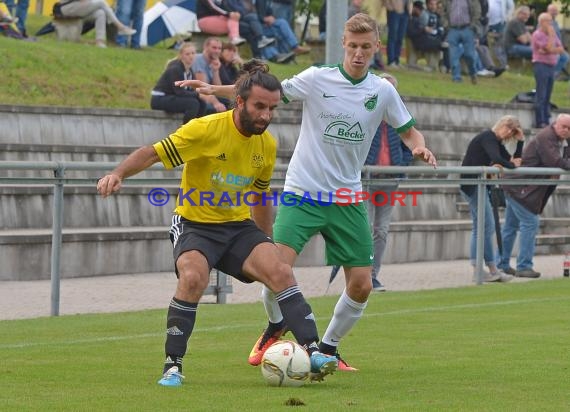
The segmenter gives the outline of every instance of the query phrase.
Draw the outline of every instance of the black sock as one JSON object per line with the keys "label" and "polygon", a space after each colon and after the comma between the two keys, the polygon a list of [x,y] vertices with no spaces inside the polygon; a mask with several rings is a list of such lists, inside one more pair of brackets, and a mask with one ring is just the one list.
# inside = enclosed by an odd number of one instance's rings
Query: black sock
{"label": "black sock", "polygon": [[173,297],[169,306],[167,318],[167,324],[165,348],[166,358],[164,366],[164,373],[172,366],[177,366],[180,372],[182,372],[182,359],[186,352],[187,347],[187,343],[192,333],[196,317],[197,303],[191,303],[182,301]]}
{"label": "black sock", "polygon": [[268,325],[266,330],[268,334],[272,335],[284,328],[286,325],[283,319],[280,322],[276,323],[268,322]]}
{"label": "black sock", "polygon": [[319,352],[329,355],[335,355],[337,351],[337,347],[329,345],[323,342],[320,342],[319,347]]}
{"label": "black sock", "polygon": [[276,299],[279,305],[284,318],[284,321],[295,337],[298,343],[303,346],[310,354],[318,349],[317,343],[319,339],[316,325],[314,315],[310,306],[306,301],[296,284],[276,294]]}

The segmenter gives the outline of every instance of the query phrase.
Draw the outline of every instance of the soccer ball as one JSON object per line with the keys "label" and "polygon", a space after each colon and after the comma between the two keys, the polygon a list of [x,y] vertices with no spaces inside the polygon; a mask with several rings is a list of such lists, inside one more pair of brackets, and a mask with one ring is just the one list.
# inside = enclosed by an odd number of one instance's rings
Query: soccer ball
{"label": "soccer ball", "polygon": [[298,387],[304,385],[309,378],[310,370],[310,358],[304,348],[295,342],[286,340],[280,340],[269,347],[264,354],[261,364],[262,375],[270,386],[275,386]]}

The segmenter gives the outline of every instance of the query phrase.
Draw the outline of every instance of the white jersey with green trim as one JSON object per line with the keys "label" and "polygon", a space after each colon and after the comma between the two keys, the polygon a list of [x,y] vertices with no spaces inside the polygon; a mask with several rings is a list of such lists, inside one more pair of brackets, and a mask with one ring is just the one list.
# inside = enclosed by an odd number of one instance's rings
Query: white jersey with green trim
{"label": "white jersey with green trim", "polygon": [[362,190],[361,177],[361,170],[364,164],[375,132],[383,119],[399,132],[404,132],[414,125],[415,121],[408,111],[397,92],[390,82],[370,72],[363,79],[352,79],[340,65],[332,66],[310,67],[291,79],[283,80],[284,101],[298,100],[303,101],[302,121],[299,138],[287,171],[284,190],[304,196],[309,194],[312,199],[338,200],[337,193],[340,189],[345,203],[348,196]]}

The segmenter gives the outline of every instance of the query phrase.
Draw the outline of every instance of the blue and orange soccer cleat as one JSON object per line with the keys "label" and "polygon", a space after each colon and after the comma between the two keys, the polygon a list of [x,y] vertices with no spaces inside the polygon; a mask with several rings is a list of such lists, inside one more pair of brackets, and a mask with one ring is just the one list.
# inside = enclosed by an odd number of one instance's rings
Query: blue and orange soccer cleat
{"label": "blue and orange soccer cleat", "polygon": [[173,366],[165,372],[162,378],[158,382],[159,385],[166,386],[174,387],[182,385],[182,381],[185,377],[180,373],[177,366]]}
{"label": "blue and orange soccer cleat", "polygon": [[267,328],[258,339],[253,347],[251,351],[248,359],[248,363],[253,366],[257,366],[261,364],[262,358],[265,352],[270,346],[276,342],[287,332],[286,327],[273,332],[273,333]]}
{"label": "blue and orange soccer cleat", "polygon": [[358,371],[358,369],[351,366],[342,358],[341,357],[339,353],[337,352],[335,355],[338,361],[338,370],[341,371]]}
{"label": "blue and orange soccer cleat", "polygon": [[310,380],[313,381],[322,381],[326,375],[331,374],[338,369],[338,360],[335,356],[323,354],[319,352],[313,352],[310,356],[311,367]]}

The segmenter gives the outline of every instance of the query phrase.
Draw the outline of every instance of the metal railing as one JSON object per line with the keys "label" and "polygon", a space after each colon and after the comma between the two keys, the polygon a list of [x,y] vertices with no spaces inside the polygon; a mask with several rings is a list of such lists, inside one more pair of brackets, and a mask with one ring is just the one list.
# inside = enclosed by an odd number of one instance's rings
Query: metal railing
{"label": "metal railing", "polygon": [[[455,186],[462,184],[472,184],[477,186],[478,194],[478,210],[477,233],[484,233],[485,220],[484,205],[487,185],[494,185],[498,183],[505,185],[537,184],[541,185],[564,184],[566,180],[556,181],[549,179],[496,179],[500,175],[545,175],[570,175],[570,171],[554,168],[534,168],[500,169],[496,167],[440,167],[436,169],[426,166],[420,167],[416,166],[404,167],[392,166],[388,167],[366,166],[363,170],[363,191],[370,185],[387,184],[393,182],[415,184],[420,184],[425,187],[446,185]],[[66,171],[89,171],[106,172],[116,168],[117,162],[68,162],[46,161],[41,162],[21,161],[0,161],[0,170],[52,171],[54,177],[0,176],[0,184],[53,184],[53,209],[51,263],[51,316],[58,316],[60,300],[60,279],[62,239],[64,186],[72,184],[96,184],[98,177],[66,177]],[[216,284],[209,287],[208,292],[217,295],[217,303],[225,303],[226,294],[231,291],[225,274],[218,272]],[[179,184],[181,178],[170,178],[162,177],[130,178],[124,181],[123,185],[148,185],[157,183],[166,184]],[[484,236],[477,236],[476,271],[478,275],[478,284],[482,283],[483,265]],[[276,165],[273,184],[282,184],[287,165]],[[370,177],[376,174],[389,175],[404,175],[405,178],[396,177],[392,179],[377,179]],[[478,175],[473,179],[462,179],[453,176],[461,174]],[[164,171],[162,165],[153,165],[149,171]],[[436,175],[445,175],[447,178],[440,178]],[[425,176],[436,176],[431,178]]]}

